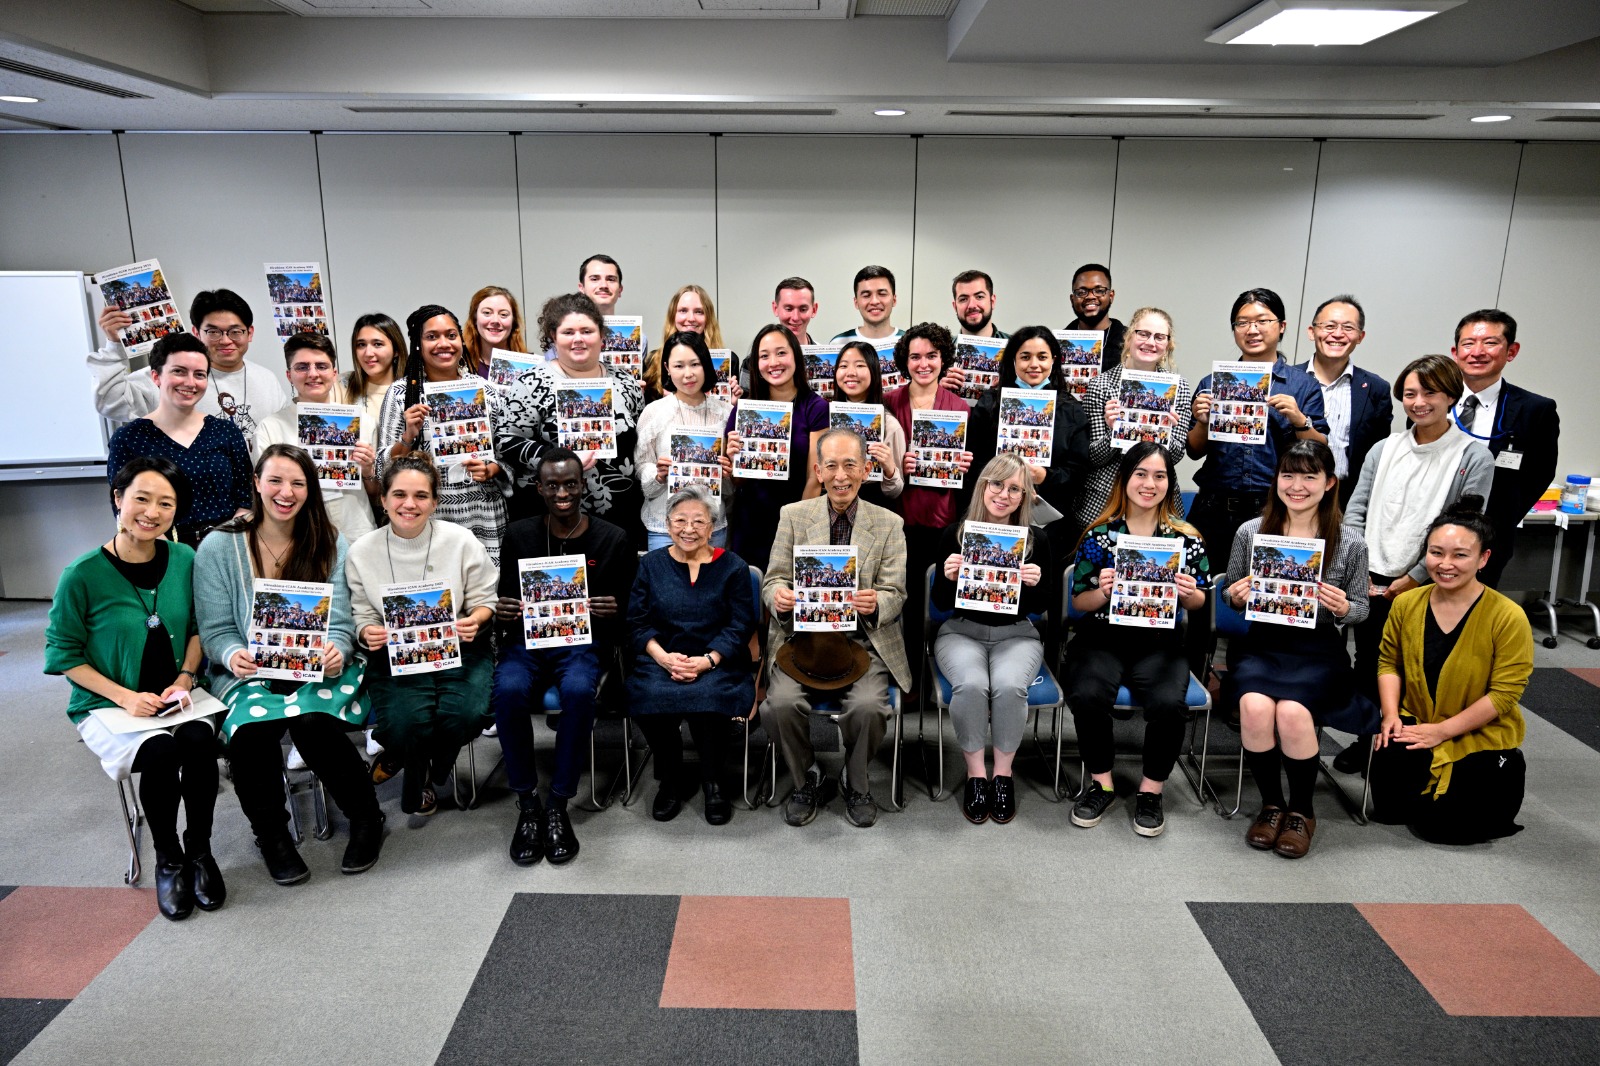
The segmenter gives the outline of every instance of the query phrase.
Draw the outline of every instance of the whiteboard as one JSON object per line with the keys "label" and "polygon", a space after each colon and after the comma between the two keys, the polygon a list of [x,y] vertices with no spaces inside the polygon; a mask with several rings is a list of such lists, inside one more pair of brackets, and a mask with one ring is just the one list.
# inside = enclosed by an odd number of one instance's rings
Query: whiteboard
{"label": "whiteboard", "polygon": [[[0,272],[0,321],[7,325],[0,333],[0,380],[12,398],[0,423],[0,467],[103,463],[107,456],[107,425],[94,407],[93,389],[85,357],[98,346],[90,318],[83,274],[69,271]],[[59,477],[104,476],[103,469],[52,472]],[[0,476],[44,476],[34,471],[8,470]]]}

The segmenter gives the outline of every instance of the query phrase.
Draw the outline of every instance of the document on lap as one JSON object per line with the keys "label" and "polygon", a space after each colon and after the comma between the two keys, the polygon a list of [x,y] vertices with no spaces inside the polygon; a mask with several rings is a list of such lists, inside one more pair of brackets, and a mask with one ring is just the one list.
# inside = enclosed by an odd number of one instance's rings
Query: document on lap
{"label": "document on lap", "polygon": [[332,584],[262,579],[253,581],[251,627],[247,650],[256,668],[255,678],[271,680],[321,681],[325,678],[323,662],[328,634]]}
{"label": "document on lap", "polygon": [[328,336],[327,303],[324,298],[320,267],[318,262],[266,263],[264,269],[272,309],[275,334],[282,341],[298,333],[308,332]]}
{"label": "document on lap", "polygon": [[592,644],[591,619],[587,586],[587,561],[580,555],[540,557],[518,560],[525,647],[530,650]]}
{"label": "document on lap", "polygon": [[1252,537],[1250,582],[1251,586],[1245,613],[1246,620],[1302,628],[1313,628],[1316,624],[1318,607],[1317,590],[1320,582],[1325,542],[1318,538],[1297,538],[1259,534]]}
{"label": "document on lap", "polygon": [[387,646],[391,673],[396,676],[459,668],[461,664],[460,640],[456,630],[455,591],[444,581],[424,581],[386,585],[381,588],[384,620],[388,635]]}
{"label": "document on lap", "polygon": [[956,607],[1012,615],[1018,615],[1022,583],[1021,570],[1027,545],[1028,531],[1024,526],[967,521],[962,524],[961,564],[956,583]]}
{"label": "document on lap", "polygon": [[795,632],[842,632],[857,630],[857,618],[853,600],[857,587],[857,548],[853,545],[799,545],[794,548],[794,590],[796,602],[793,616]]}
{"label": "document on lap", "polygon": [[148,353],[158,339],[171,334],[184,332],[186,328],[157,259],[151,259],[103,271],[94,275],[87,284],[91,292],[104,306],[116,308],[128,314],[134,321],[115,338],[130,358]]}
{"label": "document on lap", "polygon": [[1113,566],[1114,583],[1110,593],[1108,612],[1110,624],[1143,628],[1175,629],[1178,604],[1178,594],[1175,578],[1182,564],[1184,545],[1182,538],[1147,538],[1121,534],[1117,539]]}
{"label": "document on lap", "polygon": [[173,701],[178,709],[157,716],[141,717],[131,715],[120,707],[94,708],[90,712],[113,734],[126,734],[173,728],[191,721],[223,713],[226,709],[222,703],[203,688],[197,688]]}

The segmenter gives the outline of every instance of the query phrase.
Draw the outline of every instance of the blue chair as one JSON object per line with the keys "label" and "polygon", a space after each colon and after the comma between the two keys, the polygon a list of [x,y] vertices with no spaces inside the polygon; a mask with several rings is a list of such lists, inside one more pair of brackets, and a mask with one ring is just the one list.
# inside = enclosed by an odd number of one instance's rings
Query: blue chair
{"label": "blue chair", "polygon": [[[932,593],[938,562],[928,568],[925,578],[927,588],[924,616],[924,656],[929,682],[927,690],[934,700],[936,711],[935,733],[936,771],[927,775],[930,800],[940,801],[951,793],[945,786],[943,733],[944,719],[953,694],[953,687],[939,668],[933,652],[937,629],[955,613],[934,606]],[[1051,732],[1055,745],[1053,784],[1054,802],[1059,802],[1063,796],[1061,768],[1061,730],[1060,715],[1063,704],[1063,690],[1047,665],[1041,664],[1040,670],[1027,690],[1028,709],[1034,716],[1034,741],[1041,754],[1045,754],[1039,736],[1040,721],[1047,710],[1051,715]],[[923,751],[925,771],[926,767],[922,710],[919,706],[919,748]],[[1037,625],[1048,625],[1048,615],[1029,615],[1029,619]]]}
{"label": "blue chair", "polygon": [[[761,806],[777,806],[779,772],[777,746],[774,738],[762,732],[761,740],[753,742],[753,736],[760,727],[758,710],[760,700],[758,695],[746,717],[737,720],[744,725],[744,757],[743,784],[745,809],[754,810]],[[890,681],[889,692],[893,746],[890,790],[884,806],[893,813],[904,810],[902,755],[903,735],[902,697],[897,685]],[[835,726],[844,708],[838,699],[819,699],[812,704],[812,715],[827,716]],[[752,564],[750,568],[751,586],[759,632],[764,609],[761,598],[762,572]],[[751,752],[754,743],[765,743],[761,773],[751,790]]]}
{"label": "blue chair", "polygon": [[[1356,801],[1334,774],[1320,750],[1323,730],[1318,726],[1319,750],[1318,767],[1323,777],[1334,787],[1336,794],[1358,825],[1368,825],[1368,809],[1370,801],[1370,782],[1373,751],[1368,749],[1367,772],[1364,776],[1360,800]],[[1213,631],[1216,636],[1237,639],[1248,633],[1250,625],[1242,612],[1234,608],[1220,592],[1213,596]],[[1241,740],[1233,808],[1224,811],[1223,802],[1213,789],[1217,813],[1225,818],[1232,818],[1238,814],[1242,806],[1242,789],[1245,772],[1245,764]],[[1209,715],[1206,738],[1202,743],[1202,767],[1209,738]],[[1208,658],[1207,667],[1208,673],[1214,672],[1212,658]]]}
{"label": "blue chair", "polygon": [[[1209,736],[1212,701],[1209,689],[1191,673],[1184,701],[1192,716],[1187,747],[1180,755],[1178,764],[1201,806],[1205,806],[1207,789],[1215,796],[1215,790],[1210,788],[1205,771],[1207,752],[1205,741]],[[1069,565],[1063,576],[1063,616],[1072,621],[1084,614],[1073,606],[1072,579],[1074,567]],[[1130,717],[1142,710],[1126,686],[1120,686],[1112,704],[1115,711]],[[1072,795],[1076,799],[1086,790],[1089,779],[1086,763],[1080,754],[1080,784]],[[1180,606],[1175,623],[1181,632],[1187,621],[1187,613]],[[1067,640],[1062,643],[1062,669],[1065,670]],[[1197,758],[1195,751],[1196,733],[1201,735],[1201,749]],[[1208,599],[1214,598],[1209,589],[1206,594]]]}

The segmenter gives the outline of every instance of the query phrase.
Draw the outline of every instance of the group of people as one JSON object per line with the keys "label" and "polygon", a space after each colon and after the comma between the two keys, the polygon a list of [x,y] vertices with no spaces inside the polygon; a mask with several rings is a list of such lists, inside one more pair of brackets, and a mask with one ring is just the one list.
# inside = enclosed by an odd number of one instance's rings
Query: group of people
{"label": "group of people", "polygon": [[[1238,705],[1246,760],[1264,800],[1247,842],[1295,858],[1310,848],[1318,728],[1355,732],[1360,765],[1371,755],[1379,813],[1436,840],[1481,840],[1514,832],[1522,785],[1520,693],[1531,666],[1531,633],[1522,612],[1494,590],[1516,523],[1554,474],[1555,405],[1500,378],[1517,349],[1511,316],[1489,309],[1462,318],[1450,356],[1416,359],[1390,384],[1350,363],[1366,322],[1354,296],[1324,301],[1308,329],[1317,355],[1303,368],[1281,358],[1286,308],[1270,289],[1242,292],[1228,314],[1240,359],[1270,368],[1268,439],[1258,446],[1210,439],[1211,381],[1178,379],[1163,439],[1113,448],[1123,370],[1176,372],[1172,317],[1152,306],[1116,322],[1109,269],[1089,263],[1073,278],[1074,328],[1105,331],[1105,365],[1079,402],[1051,327],[995,328],[993,280],[968,270],[951,285],[960,331],[1004,339],[995,384],[972,402],[965,439],[952,438],[953,486],[910,485],[918,460],[905,446],[912,411],[968,412],[953,332],[936,323],[893,328],[894,274],[868,266],[855,278],[861,325],[839,336],[835,397],[885,406],[881,441],[835,427],[803,370],[816,293],[803,278],[786,278],[727,388],[731,398],[783,402],[784,475],[735,480],[740,454],[773,443],[721,396],[710,348],[724,346],[710,296],[696,285],[678,290],[640,380],[607,360],[605,323],[622,291],[620,266],[601,255],[580,265],[578,291],[546,300],[533,333],[510,291],[491,285],[475,293],[465,323],[441,305],[357,320],[346,377],[327,337],[296,336],[284,349],[293,401],[360,404],[360,490],[325,492],[281,385],[243,357],[253,333],[248,304],[226,289],[202,293],[190,311],[196,332],[162,339],[145,373],[130,371],[110,343],[128,316],[112,307],[100,317],[109,343],[89,358],[103,412],[122,421],[108,463],[118,533],[63,574],[47,630],[47,669],[73,682],[69,714],[109,774],[137,772],[157,854],[158,905],[170,919],[221,904],[226,889],[208,849],[219,739],[270,877],[294,885],[310,874],[288,835],[280,745],[286,736],[350,821],[342,871],[357,874],[377,862],[384,826],[374,787],[399,776],[401,811],[420,819],[436,812],[461,748],[489,727],[498,738],[518,810],[509,855],[518,864],[571,862],[580,849],[569,815],[607,673],[620,661],[628,708],[655,753],[655,819],[675,818],[698,785],[708,823],[732,817],[722,780],[731,719],[759,715],[794,782],[783,817],[804,826],[839,792],[851,825],[875,824],[871,762],[890,722],[890,687],[909,695],[943,677],[967,772],[960,810],[974,824],[1017,816],[1013,766],[1039,665],[1058,662],[1089,775],[1070,820],[1094,827],[1115,803],[1113,723],[1117,690],[1128,687],[1147,721],[1131,827],[1145,837],[1165,831],[1161,797],[1182,741],[1189,674],[1208,650],[1207,595],[1243,609],[1255,533],[1323,541],[1313,629],[1256,624],[1228,646],[1225,694]],[[320,681],[261,680],[246,640],[258,578],[331,585]],[[487,377],[493,350],[526,351],[525,334],[541,352],[504,384],[485,388],[493,457],[438,463],[423,383]],[[1122,534],[1178,541],[1171,581],[1187,626],[1112,627],[1117,541]],[[539,635],[588,638],[529,650],[520,560],[561,556],[585,559],[584,616],[532,620]],[[1018,528],[1020,577],[984,610],[965,594],[963,531],[972,521]],[[605,459],[561,446],[557,381],[586,378],[609,388],[617,454]],[[1049,453],[1032,459],[1000,447],[1002,387],[1048,395]],[[720,492],[670,487],[674,430],[689,425],[722,435]],[[168,728],[116,733],[94,711],[156,717],[201,678],[224,710]],[[841,585],[843,631],[797,632],[798,585]],[[845,738],[844,770],[835,781],[814,758],[808,715],[820,706],[835,714]],[[556,695],[554,774],[541,792],[530,713]],[[853,573],[795,572],[801,545],[854,546]],[[450,591],[437,606],[395,610],[384,590],[432,580]],[[1195,504],[1184,515],[1176,465],[1201,458]],[[448,625],[448,638],[407,648],[397,628]],[[890,343],[902,386],[884,391],[877,345]],[[344,733],[369,727],[370,770]],[[684,767],[682,726],[698,748],[697,774]],[[1392,432],[1390,392],[1409,418]]]}

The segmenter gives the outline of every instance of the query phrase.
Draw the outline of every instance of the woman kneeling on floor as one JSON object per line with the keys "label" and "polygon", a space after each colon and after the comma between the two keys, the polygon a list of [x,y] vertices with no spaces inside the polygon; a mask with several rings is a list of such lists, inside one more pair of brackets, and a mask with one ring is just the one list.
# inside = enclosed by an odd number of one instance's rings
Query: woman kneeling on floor
{"label": "woman kneeling on floor", "polygon": [[[1377,709],[1355,690],[1354,677],[1346,647],[1345,626],[1359,624],[1368,613],[1368,561],[1366,545],[1357,532],[1342,528],[1333,453],[1320,441],[1298,441],[1282,454],[1262,518],[1243,523],[1234,539],[1224,589],[1233,609],[1244,612],[1252,589],[1252,541],[1256,534],[1323,540],[1321,579],[1316,588],[1316,627],[1308,629],[1255,621],[1245,635],[1230,641],[1224,692],[1238,698],[1244,759],[1260,791],[1263,806],[1246,833],[1248,845],[1293,859],[1306,855],[1316,827],[1313,805],[1322,725],[1359,735],[1374,728]],[[1285,775],[1290,788],[1286,802],[1281,783]]]}
{"label": "woman kneeling on floor", "polygon": [[1145,837],[1159,836],[1165,827],[1162,799],[1165,783],[1177,761],[1188,714],[1187,695],[1190,676],[1182,637],[1177,628],[1112,627],[1108,614],[1115,575],[1116,544],[1122,535],[1180,540],[1182,560],[1174,576],[1179,605],[1188,612],[1203,609],[1209,566],[1202,537],[1182,516],[1182,500],[1172,456],[1158,443],[1135,444],[1123,456],[1107,507],[1092,523],[1079,546],[1073,578],[1074,607],[1082,613],[1068,648],[1067,697],[1090,779],[1070,815],[1075,826],[1096,827],[1115,800],[1112,776],[1114,760],[1113,709],[1119,687],[1124,685],[1145,714],[1142,779],[1135,800],[1133,831]]}
{"label": "woman kneeling on floor", "polygon": [[1381,642],[1378,680],[1383,713],[1371,775],[1376,821],[1409,825],[1420,838],[1445,845],[1478,843],[1520,832],[1515,819],[1524,798],[1526,765],[1519,747],[1526,729],[1518,704],[1534,665],[1531,627],[1523,608],[1481,582],[1477,573],[1487,564],[1493,534],[1476,495],[1465,495],[1430,524],[1423,559],[1432,583],[1396,597]]}
{"label": "woman kneeling on floor", "polygon": [[[311,875],[289,835],[281,743],[285,732],[350,822],[350,839],[341,862],[341,872],[355,875],[376,864],[382,844],[383,818],[363,762],[346,734],[366,721],[361,695],[363,665],[354,656],[354,629],[345,574],[346,544],[326,513],[314,463],[302,448],[282,443],[266,447],[255,467],[252,511],[214,530],[202,542],[195,561],[196,616],[209,660],[208,687],[228,706],[222,732],[228,740],[234,788],[271,878],[280,885],[299,884]],[[323,681],[261,680],[245,634],[264,629],[256,618],[256,579],[330,584],[325,634],[318,634]]]}

